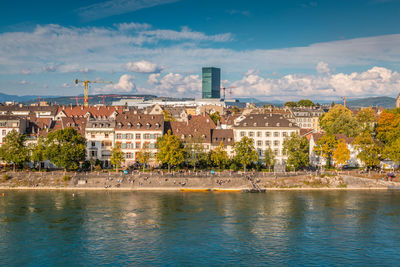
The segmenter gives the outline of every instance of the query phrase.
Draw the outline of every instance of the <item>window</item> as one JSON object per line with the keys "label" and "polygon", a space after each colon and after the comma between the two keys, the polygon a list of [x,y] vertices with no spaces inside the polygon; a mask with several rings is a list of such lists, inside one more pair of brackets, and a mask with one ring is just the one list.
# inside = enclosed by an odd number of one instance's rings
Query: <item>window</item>
{"label": "window", "polygon": [[136,142],[135,147],[136,145],[136,149],[140,149],[141,147],[141,143],[140,142]]}
{"label": "window", "polygon": [[270,141],[265,141],[265,146],[269,146],[268,147],[270,146]]}
{"label": "window", "polygon": [[107,133],[105,133],[105,138],[108,138],[109,136],[109,134]]}
{"label": "window", "polygon": [[148,149],[150,147],[150,143],[149,142],[145,142],[143,145],[144,150],[145,149]]}
{"label": "window", "polygon": [[133,134],[127,134],[126,137],[126,139],[133,139]]}
{"label": "window", "polygon": [[274,150],[274,155],[277,156],[279,155],[279,150],[277,149]]}
{"label": "window", "polygon": [[257,146],[262,146],[262,141],[258,140],[257,142]]}
{"label": "window", "polygon": [[138,133],[135,135],[135,139],[141,139],[141,135],[142,134]]}
{"label": "window", "polygon": [[249,132],[249,137],[253,137],[254,136],[254,132]]}
{"label": "window", "polygon": [[95,138],[95,134],[92,133],[91,136],[92,140],[93,139]]}
{"label": "window", "polygon": [[283,132],[282,135],[283,137],[287,137],[287,132]]}
{"label": "window", "polygon": [[121,139],[122,135],[121,137],[121,133],[117,133],[116,135],[116,139]]}
{"label": "window", "polygon": [[2,135],[5,136],[6,134],[6,130],[2,130]]}
{"label": "window", "polygon": [[95,147],[95,142],[93,140],[91,143],[92,148],[93,147]]}
{"label": "window", "polygon": [[279,137],[279,132],[274,132],[274,137]]}
{"label": "window", "polygon": [[156,148],[155,147],[155,143],[150,143],[150,144],[149,148],[152,149]]}
{"label": "window", "polygon": [[129,152],[130,153],[125,153],[124,155],[126,160],[127,159],[132,159],[133,158],[133,154]]}
{"label": "window", "polygon": [[126,139],[126,134],[122,134],[122,139]]}
{"label": "window", "polygon": [[270,137],[271,136],[271,132],[267,132],[269,131],[265,132],[265,137]]}
{"label": "window", "polygon": [[133,148],[132,143],[128,142],[127,144],[126,142],[126,148],[129,149]]}
{"label": "window", "polygon": [[97,157],[97,151],[91,151],[91,157]]}
{"label": "window", "polygon": [[144,139],[150,139],[150,134],[144,134]]}
{"label": "window", "polygon": [[122,149],[126,149],[127,147],[126,148],[126,143],[122,143],[121,146]]}
{"label": "window", "polygon": [[274,146],[279,146],[279,141],[277,140],[274,141]]}
{"label": "window", "polygon": [[257,132],[257,137],[262,137],[262,132],[260,131]]}
{"label": "window", "polygon": [[241,137],[244,137],[245,136],[245,132],[243,131],[241,131],[240,134]]}

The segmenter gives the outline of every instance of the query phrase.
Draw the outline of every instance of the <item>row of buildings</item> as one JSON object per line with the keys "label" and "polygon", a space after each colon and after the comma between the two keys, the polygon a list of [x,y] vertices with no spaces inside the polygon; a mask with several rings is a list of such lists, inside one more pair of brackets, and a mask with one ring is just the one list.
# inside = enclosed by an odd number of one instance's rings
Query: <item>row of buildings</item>
{"label": "row of buildings", "polygon": [[[158,138],[169,131],[185,143],[191,142],[201,144],[206,152],[215,148],[222,142],[229,156],[234,156],[233,144],[246,136],[254,140],[254,146],[262,160],[264,153],[269,147],[273,152],[277,163],[284,164],[287,158],[283,148],[283,143],[286,138],[295,133],[308,137],[312,146],[322,134],[319,124],[319,119],[327,110],[320,108],[284,108],[272,107],[258,108],[254,106],[249,106],[239,111],[222,105],[209,105],[191,106],[154,105],[143,108],[120,106],[24,106],[20,105],[0,106],[0,146],[7,133],[13,130],[27,135],[27,142],[34,143],[40,136],[45,137],[49,132],[69,127],[73,127],[87,139],[87,159],[97,159],[102,161],[105,167],[110,167],[111,150],[117,142],[121,144],[126,166],[135,164],[138,152],[143,149],[155,154],[157,151],[155,145]],[[313,152],[313,147],[310,147],[312,164],[317,165],[320,159],[317,154]],[[219,119],[216,124],[213,119],[209,114],[219,114]]]}

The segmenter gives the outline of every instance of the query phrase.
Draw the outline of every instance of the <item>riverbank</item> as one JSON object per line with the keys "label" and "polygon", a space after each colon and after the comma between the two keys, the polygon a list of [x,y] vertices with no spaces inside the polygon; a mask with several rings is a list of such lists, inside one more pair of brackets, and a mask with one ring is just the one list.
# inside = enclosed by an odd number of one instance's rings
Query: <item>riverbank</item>
{"label": "riverbank", "polygon": [[235,175],[229,174],[201,176],[201,175],[192,176],[188,175],[166,175],[142,173],[136,174],[96,173],[98,174],[76,173],[65,174],[60,172],[58,173],[7,173],[7,179],[3,179],[0,183],[0,190],[6,190],[10,189],[21,190],[102,190],[125,191],[171,191],[194,192],[206,192],[210,191],[217,192],[280,191],[295,190],[377,190],[400,189],[400,182],[396,181],[386,181],[379,177],[371,178],[348,175],[323,175],[319,176],[310,174],[304,175],[268,175],[257,173],[242,175]]}

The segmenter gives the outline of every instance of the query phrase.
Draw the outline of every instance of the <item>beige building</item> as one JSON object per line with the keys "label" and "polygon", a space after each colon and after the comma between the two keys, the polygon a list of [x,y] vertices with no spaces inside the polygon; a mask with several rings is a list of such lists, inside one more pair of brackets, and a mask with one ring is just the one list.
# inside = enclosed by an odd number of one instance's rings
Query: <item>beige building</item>
{"label": "beige building", "polygon": [[115,135],[115,142],[121,143],[122,152],[124,153],[125,161],[124,166],[129,166],[134,164],[137,159],[137,153],[142,149],[152,153],[153,157],[152,163],[154,164],[154,158],[157,151],[155,145],[158,137],[161,137],[164,131],[164,120],[163,115],[137,114],[131,113],[124,113],[116,116]]}
{"label": "beige building", "polygon": [[277,163],[285,163],[287,159],[287,155],[283,152],[283,141],[293,133],[299,134],[300,128],[294,123],[289,121],[289,120],[278,114],[250,114],[240,121],[236,122],[233,128],[235,141],[236,143],[246,136],[254,140],[254,145],[261,159],[263,159],[265,150],[270,147],[273,152]]}
{"label": "beige building", "polygon": [[396,108],[400,108],[400,92],[399,94],[396,101]]}
{"label": "beige building", "polygon": [[0,147],[3,143],[3,140],[6,135],[10,132],[14,130],[18,132],[19,133],[25,133],[27,128],[27,123],[28,123],[25,117],[16,116],[0,115]]}

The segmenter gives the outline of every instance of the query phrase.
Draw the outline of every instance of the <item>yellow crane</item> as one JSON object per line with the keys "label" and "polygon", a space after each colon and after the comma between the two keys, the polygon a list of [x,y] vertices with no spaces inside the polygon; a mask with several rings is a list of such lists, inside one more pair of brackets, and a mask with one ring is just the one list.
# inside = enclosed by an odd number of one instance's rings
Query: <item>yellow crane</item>
{"label": "yellow crane", "polygon": [[89,83],[98,83],[111,84],[114,82],[108,81],[97,81],[81,80],[75,79],[75,84],[82,83],[83,83],[84,87],[85,87],[84,94],[84,106],[87,107],[88,107],[88,87]]}

